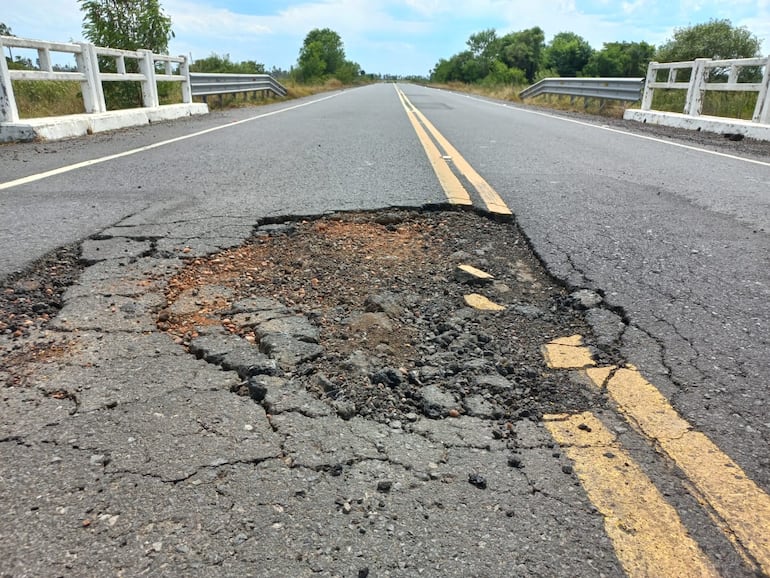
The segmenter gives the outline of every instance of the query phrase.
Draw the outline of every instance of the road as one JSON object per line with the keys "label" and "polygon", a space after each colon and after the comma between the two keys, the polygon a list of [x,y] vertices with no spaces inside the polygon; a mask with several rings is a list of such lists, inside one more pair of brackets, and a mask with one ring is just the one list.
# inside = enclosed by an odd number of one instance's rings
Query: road
{"label": "road", "polygon": [[[208,231],[212,249],[240,242],[251,224],[268,217],[317,214],[337,210],[413,207],[444,203],[447,199],[408,113],[416,109],[427,120],[417,127],[431,125],[501,198],[550,273],[571,288],[588,288],[603,296],[608,316],[594,319],[598,332],[603,319],[622,320],[623,328],[614,345],[623,360],[636,367],[695,432],[701,432],[752,479],[760,498],[770,491],[770,421],[768,417],[770,365],[770,155],[763,158],[671,138],[658,138],[630,126],[550,113],[418,86],[383,84],[254,109],[236,109],[187,120],[58,143],[0,146],[0,277],[14,273],[55,247],[129,226],[145,229],[147,238],[178,248],[200,237],[200,220],[217,217],[233,230]],[[670,453],[657,467],[651,457],[646,467],[687,478],[689,468]],[[743,553],[767,574],[767,543],[754,549],[738,531]],[[683,496],[693,482],[668,482],[664,492]],[[476,206],[484,207],[465,174],[461,179]]]}

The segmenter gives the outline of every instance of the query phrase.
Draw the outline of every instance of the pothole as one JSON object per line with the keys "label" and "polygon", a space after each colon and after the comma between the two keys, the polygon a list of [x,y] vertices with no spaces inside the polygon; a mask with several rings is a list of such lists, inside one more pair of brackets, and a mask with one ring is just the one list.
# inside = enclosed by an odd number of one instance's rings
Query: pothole
{"label": "pothole", "polygon": [[[547,275],[514,224],[497,222],[470,211],[394,211],[336,214],[317,219],[261,226],[246,244],[191,263],[168,283],[168,307],[159,313],[158,326],[195,355],[239,373],[244,380],[238,392],[263,402],[269,412],[295,411],[336,413],[346,418],[358,415],[385,422],[470,415],[493,420],[512,420],[550,413],[583,411],[597,402],[590,391],[573,382],[567,373],[547,368],[540,348],[552,339],[575,334],[591,335],[581,312],[572,307],[566,291]],[[480,310],[468,305],[471,293],[500,306],[501,310]],[[464,264],[491,276],[470,274]]]}

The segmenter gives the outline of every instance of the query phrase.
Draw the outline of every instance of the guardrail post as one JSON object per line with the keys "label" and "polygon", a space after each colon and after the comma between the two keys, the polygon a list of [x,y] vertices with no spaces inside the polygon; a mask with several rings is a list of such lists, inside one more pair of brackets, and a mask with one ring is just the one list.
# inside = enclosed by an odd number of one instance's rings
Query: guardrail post
{"label": "guardrail post", "polygon": [[706,79],[706,68],[705,66],[709,59],[701,58],[695,60],[693,66],[685,104],[684,113],[691,116],[699,116],[702,110]]}
{"label": "guardrail post", "polygon": [[149,50],[142,49],[137,52],[143,54],[143,58],[139,60],[140,73],[145,77],[141,82],[142,90],[143,106],[149,108],[155,108],[159,106],[159,100],[155,75],[155,70],[153,57],[153,53]]}
{"label": "guardrail post", "polygon": [[187,104],[192,103],[192,94],[189,62],[188,57],[184,55],[179,55],[183,60],[180,64],[180,75],[184,77],[184,79],[181,84],[182,98],[183,103]]}
{"label": "guardrail post", "polygon": [[770,124],[770,55],[766,61],[764,67],[764,73],[760,89],[757,98],[757,102],[752,119],[755,122],[766,124]]}
{"label": "guardrail post", "polygon": [[657,80],[657,67],[656,69],[657,62],[649,62],[645,83],[643,97],[641,103],[641,110],[651,110],[654,94],[654,89],[651,84]]}
{"label": "guardrail post", "polygon": [[4,46],[0,41],[0,122],[19,122],[19,117],[9,70],[5,57]]}
{"label": "guardrail post", "polygon": [[81,48],[81,52],[75,55],[78,70],[84,75],[85,80],[81,81],[81,89],[86,113],[97,113],[106,112],[106,104],[99,74],[99,62],[94,45],[86,43],[78,43]]}

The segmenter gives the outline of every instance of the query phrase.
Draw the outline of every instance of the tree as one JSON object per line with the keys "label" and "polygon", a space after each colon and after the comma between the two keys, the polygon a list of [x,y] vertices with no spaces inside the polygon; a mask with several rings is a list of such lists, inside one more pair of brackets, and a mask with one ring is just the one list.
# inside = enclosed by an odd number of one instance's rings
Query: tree
{"label": "tree", "polygon": [[265,69],[264,65],[255,61],[243,61],[237,63],[230,61],[229,53],[221,56],[213,52],[209,57],[197,60],[191,64],[190,69],[193,72],[223,73],[246,74],[265,74]]}
{"label": "tree", "polygon": [[[171,28],[171,19],[163,11],[158,0],[79,0],[84,15],[83,24],[84,36],[95,45],[127,50],[147,49],[156,53],[167,54],[168,44],[173,35]],[[105,82],[104,92],[108,108],[124,108],[142,105],[142,96],[140,86],[134,82]],[[101,70],[112,71],[116,69],[114,59],[105,58],[100,61]],[[139,66],[135,60],[129,59],[126,63],[126,72],[136,72]]]}
{"label": "tree", "polygon": [[[11,28],[4,23],[0,21],[0,36],[16,36],[12,32]],[[9,55],[9,63],[13,61],[13,55],[12,51],[10,47],[8,47]]]}
{"label": "tree", "polygon": [[524,71],[528,82],[533,82],[542,63],[543,53],[545,46],[545,38],[543,30],[537,26],[532,28],[508,34],[500,38],[500,47],[499,52],[500,60],[510,68],[517,68]]}
{"label": "tree", "polygon": [[588,42],[580,36],[571,32],[562,32],[555,35],[545,52],[545,62],[547,67],[557,71],[558,75],[562,77],[575,77],[580,73],[589,61],[594,51]]}
{"label": "tree", "polygon": [[345,62],[345,54],[343,44],[339,34],[328,28],[311,30],[306,36],[299,54],[298,65],[300,75],[305,82],[321,78],[325,75],[333,76]]}
{"label": "tree", "polygon": [[157,53],[166,54],[168,50],[168,43],[174,35],[171,26],[171,19],[163,11],[158,0],[79,0],[84,13],[83,28],[85,37],[91,42],[96,45],[128,50],[147,49]]}
{"label": "tree", "polygon": [[497,34],[495,29],[485,29],[487,30],[472,34],[466,44],[473,55],[477,57],[492,57],[496,51],[498,40]]}
{"label": "tree", "polygon": [[359,64],[353,61],[345,60],[338,68],[335,75],[338,80],[345,84],[351,84],[361,76],[364,74]]}
{"label": "tree", "polygon": [[594,53],[591,59],[583,71],[584,76],[611,77],[645,77],[649,62],[654,59],[655,47],[645,42],[612,42],[604,44],[602,49]]}
{"label": "tree", "polygon": [[725,59],[746,58],[760,56],[761,41],[745,27],[734,27],[729,19],[713,19],[708,22],[688,27],[676,29],[672,38],[660,47],[655,55],[655,59],[660,62],[690,61],[699,58]]}

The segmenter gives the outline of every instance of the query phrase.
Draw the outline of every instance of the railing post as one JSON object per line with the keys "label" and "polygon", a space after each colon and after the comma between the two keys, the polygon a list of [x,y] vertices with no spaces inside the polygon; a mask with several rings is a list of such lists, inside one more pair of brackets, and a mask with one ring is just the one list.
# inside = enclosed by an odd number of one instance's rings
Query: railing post
{"label": "railing post", "polygon": [[38,49],[39,68],[42,71],[52,72],[52,64],[50,56],[50,51],[48,48]]}
{"label": "railing post", "polygon": [[19,116],[12,85],[9,69],[6,62],[3,44],[0,41],[0,122],[9,122],[13,123],[19,121]]}
{"label": "railing post", "polygon": [[149,108],[155,108],[159,106],[159,100],[155,75],[155,70],[153,57],[153,53],[149,50],[141,49],[138,52],[144,55],[139,61],[140,72],[145,77],[141,84],[142,88],[143,106]]}
{"label": "railing post", "polygon": [[770,124],[770,56],[768,56],[764,66],[764,73],[760,89],[757,98],[757,102],[754,113],[752,118],[753,122],[766,124]]}
{"label": "railing post", "polygon": [[686,99],[684,113],[691,116],[700,116],[703,104],[703,98],[705,90],[705,65],[710,59],[700,58],[694,61],[693,67]]}
{"label": "railing post", "polygon": [[184,77],[184,79],[181,84],[182,98],[183,103],[188,104],[192,103],[192,94],[189,62],[188,57],[184,55],[179,56],[184,60],[180,64],[180,75]]}
{"label": "railing post", "polygon": [[654,67],[659,63],[655,62],[649,62],[648,69],[645,81],[644,91],[641,106],[641,110],[651,110],[654,93],[654,89],[651,84],[657,80],[657,68]]}
{"label": "railing post", "polygon": [[106,112],[106,104],[100,78],[99,64],[94,45],[86,43],[78,43],[81,48],[81,52],[75,55],[78,70],[84,75],[85,79],[81,83],[81,90],[83,97],[85,113],[97,113]]}

